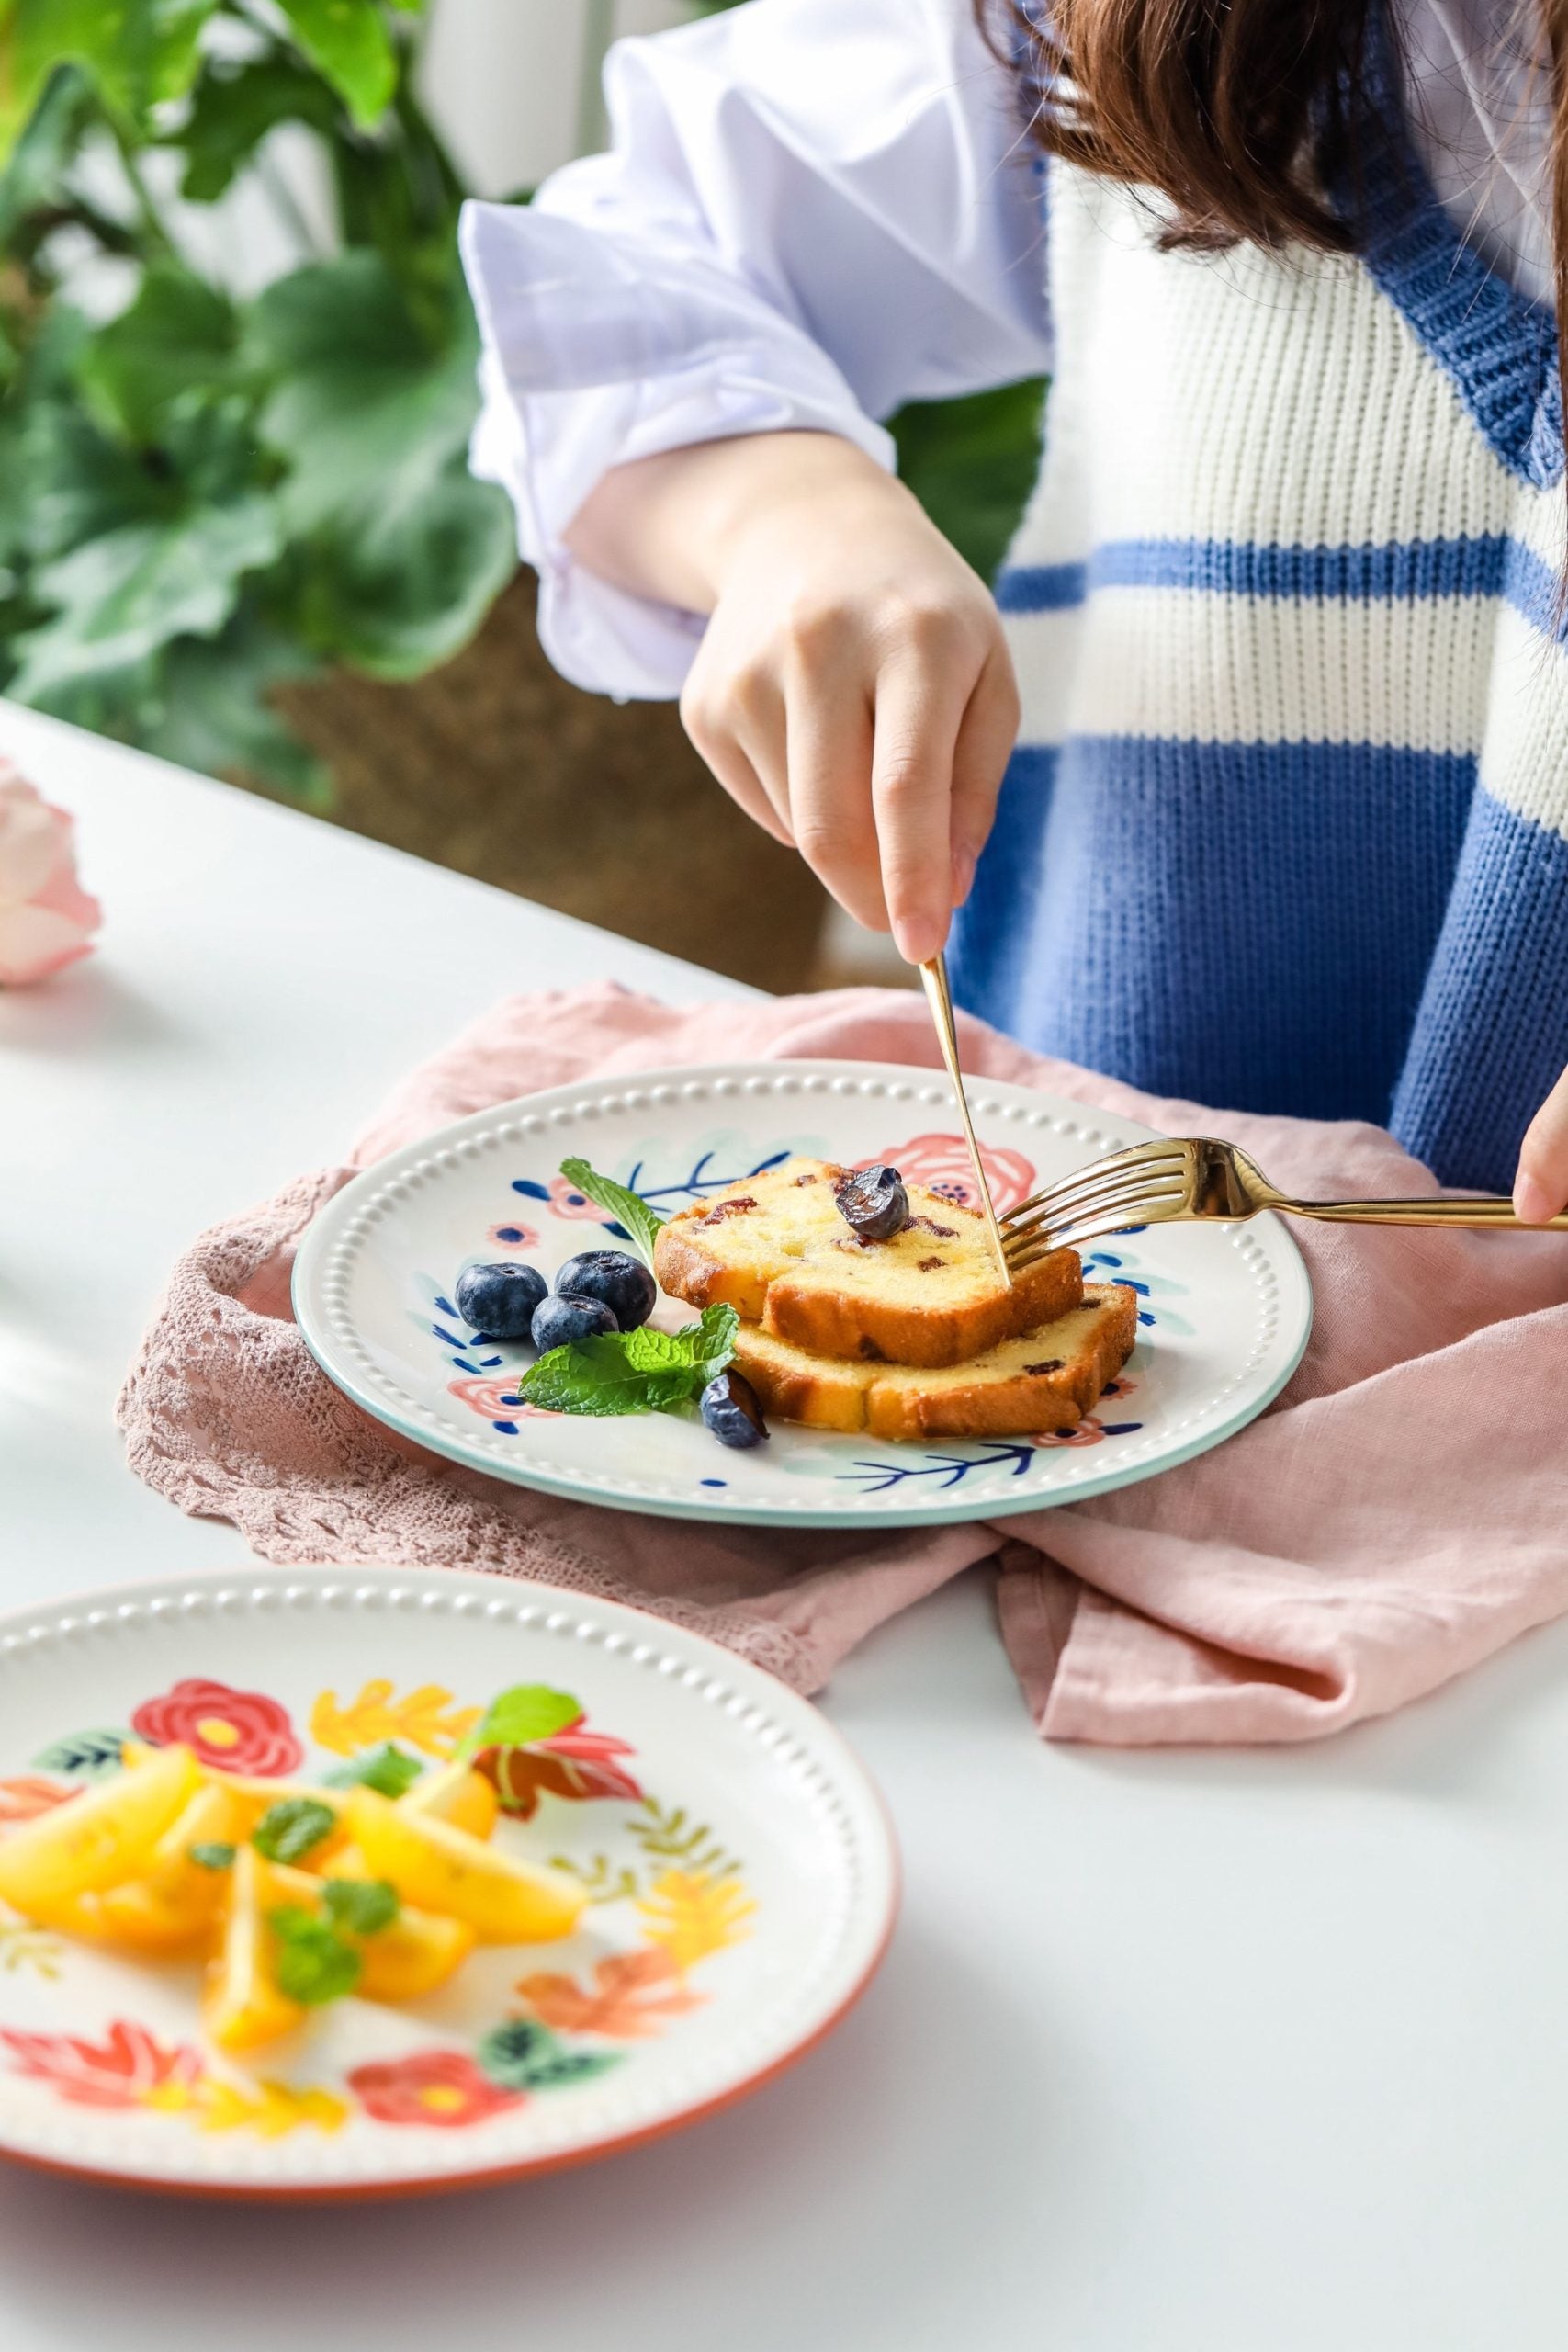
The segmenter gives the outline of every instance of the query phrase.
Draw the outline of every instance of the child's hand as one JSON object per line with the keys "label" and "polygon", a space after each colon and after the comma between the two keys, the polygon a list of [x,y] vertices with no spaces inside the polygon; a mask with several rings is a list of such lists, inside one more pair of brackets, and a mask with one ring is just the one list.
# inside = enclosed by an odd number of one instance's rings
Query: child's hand
{"label": "child's hand", "polygon": [[690,738],[735,800],[778,839],[793,842],[841,904],[870,928],[892,929],[902,955],[919,963],[944,944],[952,909],[964,898],[991,825],[1000,780],[1018,729],[1019,707],[1009,653],[991,596],[906,490],[852,446],[832,435],[794,432],[706,444],[619,469],[602,483],[571,529],[573,551],[618,583],[713,615],[681,700]]}
{"label": "child's hand", "polygon": [[1513,1194],[1516,1214],[1526,1222],[1541,1223],[1568,1208],[1568,1074],[1566,1070],[1533,1119],[1524,1139]]}

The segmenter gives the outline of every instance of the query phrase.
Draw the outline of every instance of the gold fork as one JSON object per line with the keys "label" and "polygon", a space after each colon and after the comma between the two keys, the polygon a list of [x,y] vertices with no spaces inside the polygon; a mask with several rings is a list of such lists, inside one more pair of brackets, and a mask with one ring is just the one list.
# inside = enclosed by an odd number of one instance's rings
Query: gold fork
{"label": "gold fork", "polygon": [[[1192,1138],[1151,1140],[1100,1159],[1021,1203],[1001,1220],[1007,1259],[1015,1276],[1055,1248],[1077,1246],[1131,1227],[1172,1221],[1244,1221],[1268,1209],[1320,1220],[1361,1224],[1480,1229],[1542,1230],[1519,1222],[1508,1199],[1493,1196],[1322,1202],[1296,1200],[1275,1188],[1247,1153],[1224,1140]],[[1550,1219],[1550,1229],[1568,1232],[1568,1213]]]}
{"label": "gold fork", "polygon": [[959,1058],[955,1025],[943,952],[919,966],[947,1071],[954,1091],[990,1242],[1002,1278],[1010,1289],[1015,1266],[1010,1261],[984,1168],[969,1109]]}

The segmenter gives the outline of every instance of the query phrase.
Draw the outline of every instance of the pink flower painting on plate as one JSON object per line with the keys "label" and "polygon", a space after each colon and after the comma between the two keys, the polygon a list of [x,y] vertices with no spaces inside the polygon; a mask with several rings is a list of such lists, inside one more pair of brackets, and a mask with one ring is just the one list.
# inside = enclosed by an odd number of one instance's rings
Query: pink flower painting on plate
{"label": "pink flower painting on plate", "polygon": [[[927,1133],[893,1147],[857,1165],[886,1164],[897,1168],[906,1183],[922,1186],[962,1207],[977,1210],[979,1204],[967,1147],[961,1135]],[[1008,1148],[982,1145],[981,1157],[996,1209],[1001,1216],[1025,1199],[1035,1187],[1034,1166],[1022,1153]]]}

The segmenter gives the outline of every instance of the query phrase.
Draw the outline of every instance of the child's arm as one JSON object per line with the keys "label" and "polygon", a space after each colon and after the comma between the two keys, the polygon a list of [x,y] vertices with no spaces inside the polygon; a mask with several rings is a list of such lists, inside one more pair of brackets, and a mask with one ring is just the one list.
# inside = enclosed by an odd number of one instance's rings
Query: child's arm
{"label": "child's arm", "polygon": [[737,799],[800,847],[849,907],[874,924],[895,918],[907,952],[934,947],[985,834],[1017,718],[998,621],[980,583],[892,477],[893,444],[878,422],[898,406],[1039,374],[1049,363],[1040,190],[1011,79],[983,47],[966,0],[761,0],[613,53],[606,85],[615,151],[567,167],[528,208],[469,205],[463,251],[483,334],[485,401],[473,462],[513,496],[523,554],[540,570],[539,635],[553,662],[581,685],[625,695],[682,696],[692,733]]}
{"label": "child's arm", "polygon": [[903,487],[850,442],[825,433],[791,432],[732,438],[649,458],[606,475],[567,533],[570,547],[596,573],[634,593],[712,616],[685,683],[681,712],[693,741],[735,800],[776,837],[794,843],[842,905],[870,928],[892,928],[901,953],[918,962],[940,948],[986,840],[1020,716],[1010,662],[991,596]]}

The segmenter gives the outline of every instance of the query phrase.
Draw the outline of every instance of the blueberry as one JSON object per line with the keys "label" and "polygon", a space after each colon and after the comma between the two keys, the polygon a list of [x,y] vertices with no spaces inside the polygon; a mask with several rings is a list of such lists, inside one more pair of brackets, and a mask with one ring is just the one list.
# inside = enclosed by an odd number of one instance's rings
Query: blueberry
{"label": "blueberry", "polygon": [[532,1341],[543,1352],[565,1345],[581,1343],[595,1336],[615,1333],[619,1327],[611,1309],[597,1299],[569,1295],[547,1296],[536,1308],[532,1322]]}
{"label": "blueberry", "polygon": [[658,1287],[653,1276],[640,1260],[623,1250],[608,1250],[579,1253],[560,1268],[555,1280],[558,1293],[598,1300],[609,1307],[621,1329],[629,1330],[645,1323],[657,1300]]}
{"label": "blueberry", "polygon": [[705,1388],[700,1398],[700,1412],[705,1424],[722,1444],[735,1448],[750,1448],[770,1437],[755,1389],[740,1374],[730,1369],[717,1375]]}
{"label": "blueberry", "polygon": [[533,1316],[548,1291],[545,1277],[535,1267],[512,1261],[468,1267],[458,1278],[454,1295],[459,1314],[475,1330],[501,1340],[525,1340],[528,1336]]}
{"label": "blueberry", "polygon": [[854,1173],[835,1188],[835,1203],[845,1220],[863,1241],[888,1240],[903,1229],[909,1218],[908,1195],[898,1170],[890,1166],[874,1165]]}

